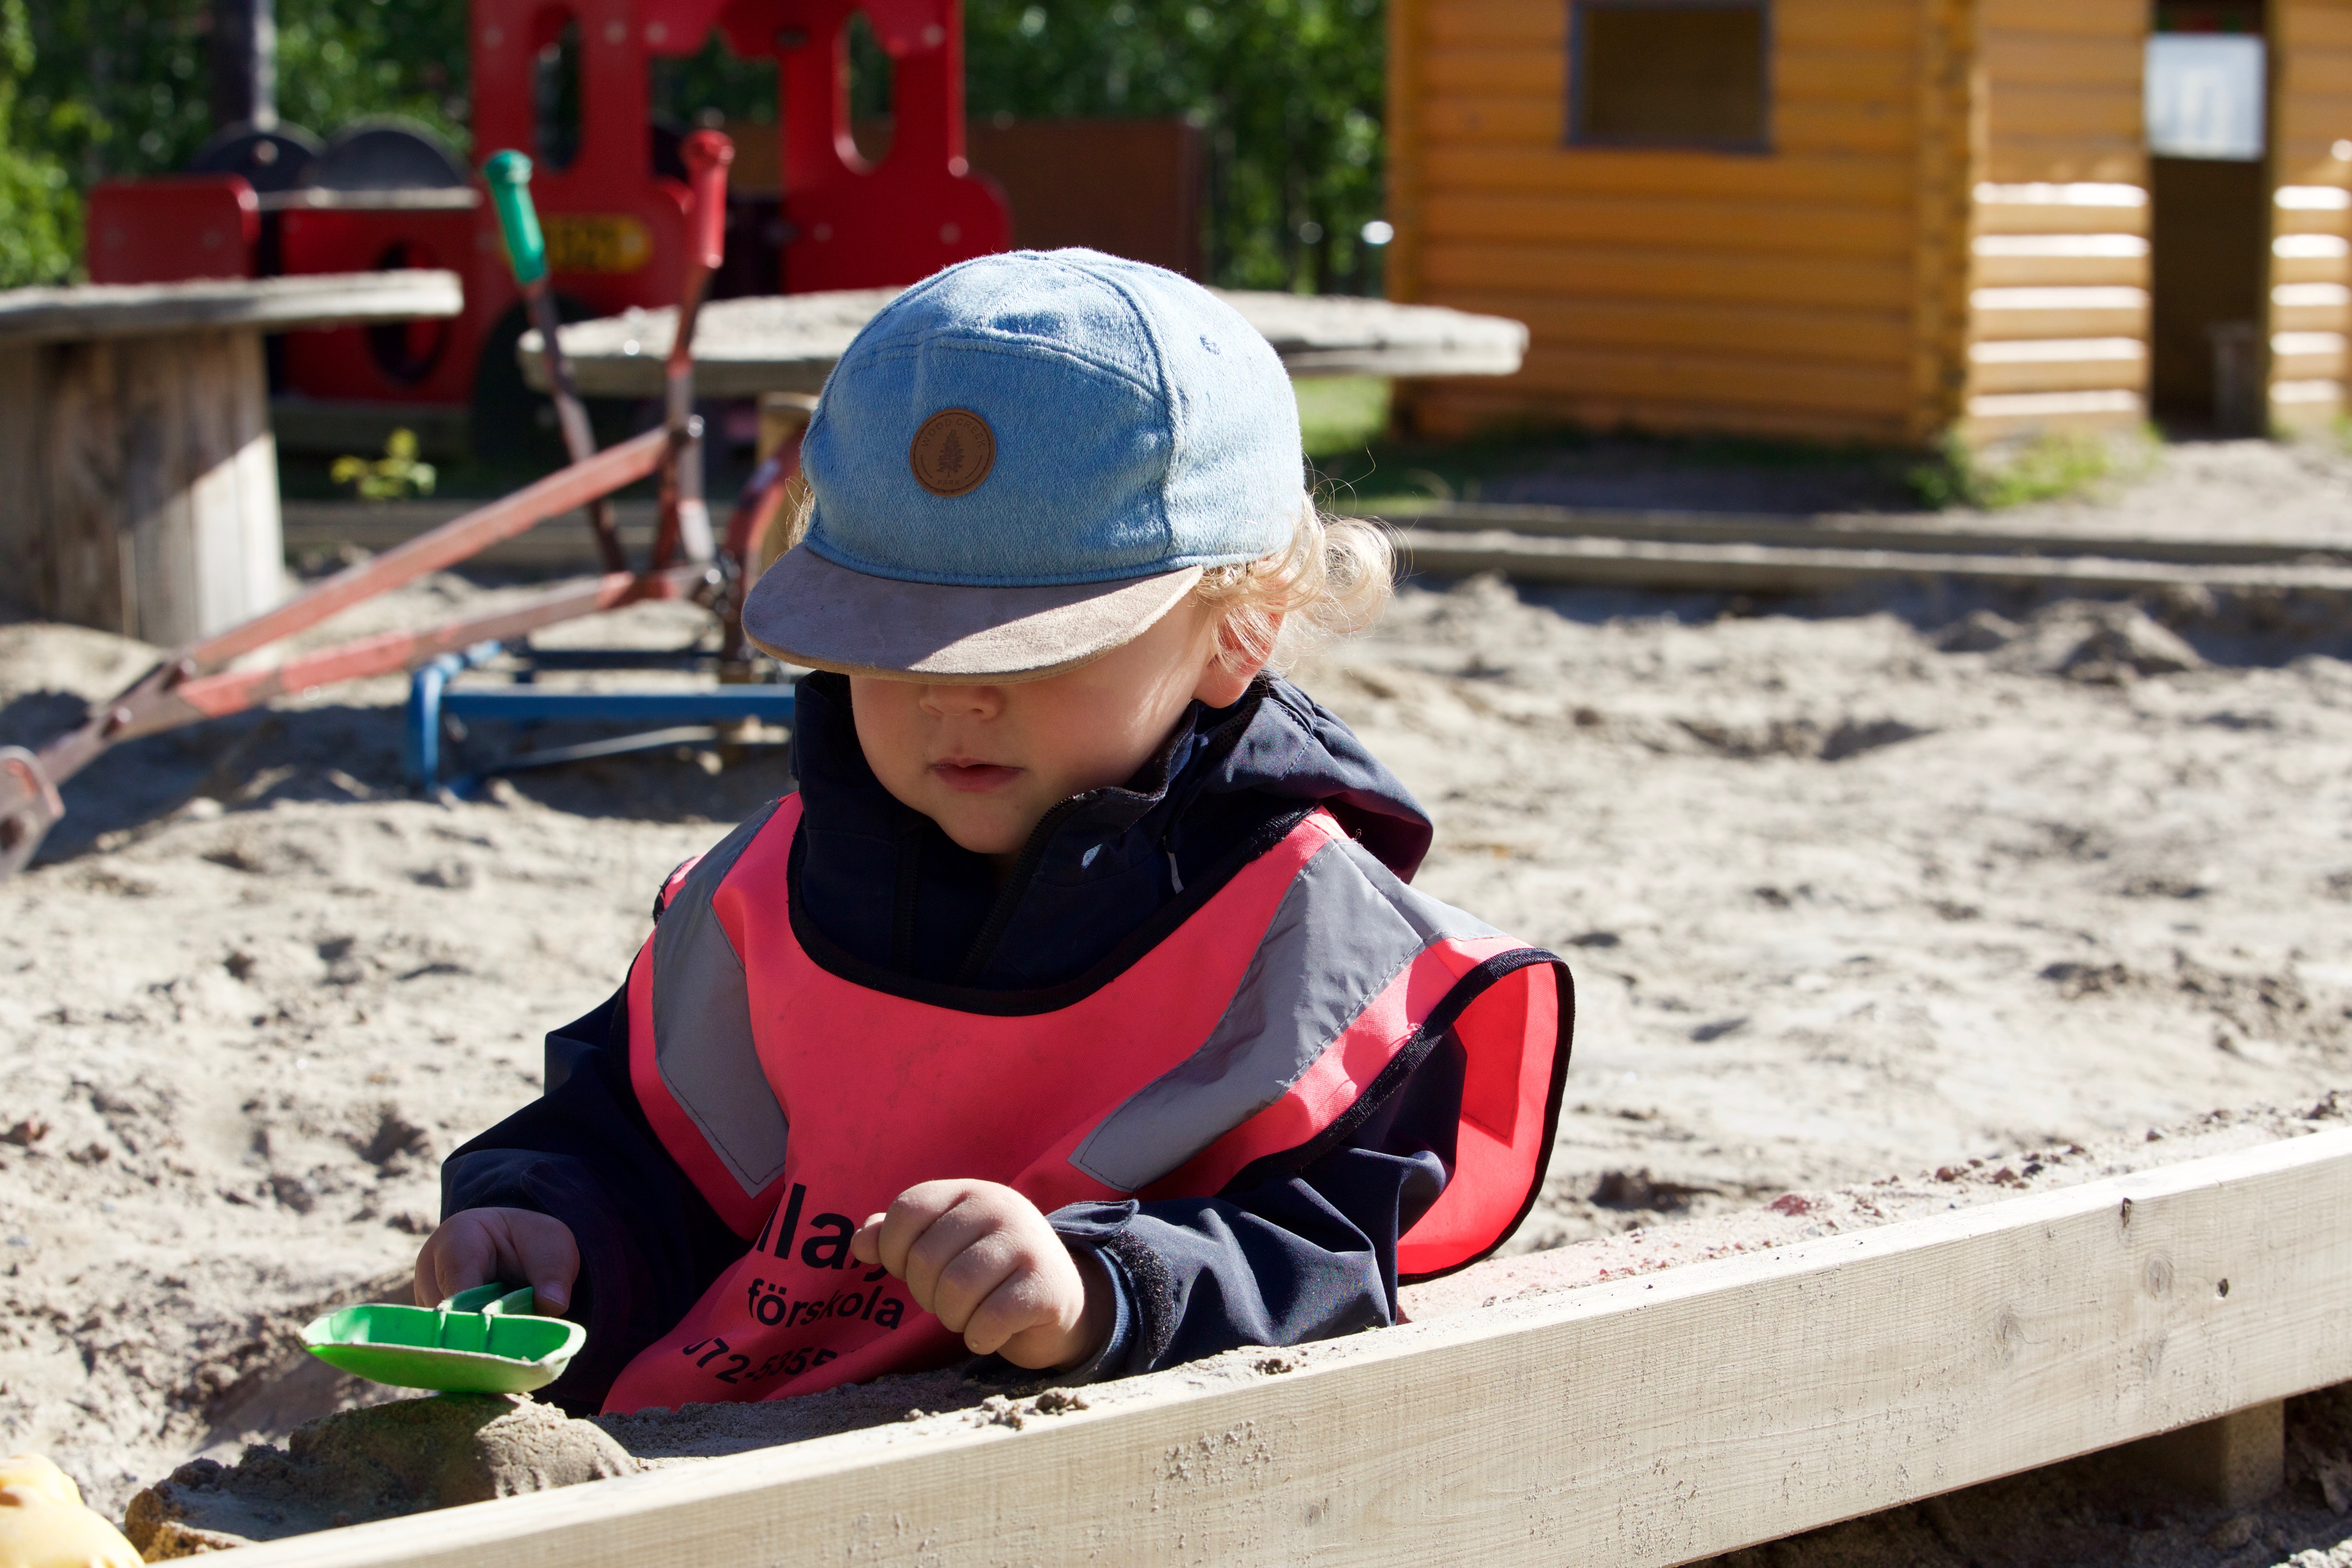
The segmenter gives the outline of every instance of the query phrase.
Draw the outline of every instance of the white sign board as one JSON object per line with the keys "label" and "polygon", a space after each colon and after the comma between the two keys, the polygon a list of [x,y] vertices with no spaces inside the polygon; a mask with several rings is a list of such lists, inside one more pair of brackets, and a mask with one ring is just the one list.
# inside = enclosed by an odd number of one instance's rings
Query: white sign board
{"label": "white sign board", "polygon": [[2148,152],[2154,156],[2248,161],[2260,159],[2264,153],[2264,43],[2260,37],[2221,34],[2157,34],[2146,40],[2145,114]]}

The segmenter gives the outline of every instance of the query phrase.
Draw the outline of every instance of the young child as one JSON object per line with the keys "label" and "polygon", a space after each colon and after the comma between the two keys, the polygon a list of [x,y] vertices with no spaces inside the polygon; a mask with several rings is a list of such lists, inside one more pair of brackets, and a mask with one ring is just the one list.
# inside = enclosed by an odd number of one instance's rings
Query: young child
{"label": "young child", "polygon": [[1564,964],[1407,887],[1433,836],[1420,806],[1339,721],[1267,669],[1307,635],[1367,620],[1390,591],[1386,541],[1365,524],[1321,520],[1305,490],[1296,402],[1277,356],[1232,308],[1173,273],[1074,249],[985,257],[909,289],[866,327],[833,373],[806,436],[807,531],[748,596],[746,631],[777,658],[818,670],[800,682],[793,758],[800,786],[670,877],[625,987],[599,1009],[549,1037],[546,1093],[447,1160],[443,1221],[417,1259],[420,1302],[496,1279],[530,1282],[541,1310],[585,1321],[588,1346],[549,1395],[575,1411],[778,1397],[987,1353],[1068,1382],[1138,1373],[1243,1344],[1283,1345],[1395,1321],[1398,1286],[1484,1257],[1523,1218],[1543,1180],[1568,1058],[1573,1004]]}

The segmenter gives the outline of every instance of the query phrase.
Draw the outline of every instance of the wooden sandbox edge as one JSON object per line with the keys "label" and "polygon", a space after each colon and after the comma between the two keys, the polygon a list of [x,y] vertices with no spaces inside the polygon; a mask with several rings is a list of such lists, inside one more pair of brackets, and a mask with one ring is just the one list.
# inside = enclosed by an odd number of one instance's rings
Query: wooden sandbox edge
{"label": "wooden sandbox edge", "polygon": [[661,1472],[341,1530],[245,1550],[238,1568],[454,1567],[559,1568],[701,1563],[1421,1563],[1441,1561],[1661,1568],[1899,1505],[2352,1378],[2352,1131],[2336,1131],[1937,1215],[1496,1306],[1268,1356],[1262,1373],[1223,1379],[1183,1369],[1089,1393],[1094,1407],[1007,1426],[832,1437]]}

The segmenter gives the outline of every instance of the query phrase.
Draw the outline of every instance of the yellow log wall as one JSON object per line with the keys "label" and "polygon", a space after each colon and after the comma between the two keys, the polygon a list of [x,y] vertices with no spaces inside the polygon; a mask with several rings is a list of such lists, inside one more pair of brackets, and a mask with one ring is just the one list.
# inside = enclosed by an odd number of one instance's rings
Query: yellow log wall
{"label": "yellow log wall", "polygon": [[2290,427],[2329,424],[2346,412],[2347,333],[2352,331],[2352,0],[2273,0],[2272,28],[2274,44],[2273,135],[2275,191],[2272,269],[2271,406],[2273,422]]}
{"label": "yellow log wall", "polygon": [[1532,330],[1527,366],[1515,378],[1423,383],[1402,389],[1408,418],[1434,434],[1522,421],[1717,429],[1833,439],[1916,443],[1952,422],[1961,395],[1970,151],[1969,0],[1777,0],[1771,8],[1770,150],[1764,155],[1567,145],[1568,0],[1391,0],[1391,295],[1515,317]]}
{"label": "yellow log wall", "polygon": [[1980,0],[1980,55],[1984,81],[1984,143],[1970,250],[1970,313],[1966,433],[1979,442],[2053,430],[2127,428],[2145,419],[2149,335],[2147,172],[2143,146],[2142,75],[2148,0]]}

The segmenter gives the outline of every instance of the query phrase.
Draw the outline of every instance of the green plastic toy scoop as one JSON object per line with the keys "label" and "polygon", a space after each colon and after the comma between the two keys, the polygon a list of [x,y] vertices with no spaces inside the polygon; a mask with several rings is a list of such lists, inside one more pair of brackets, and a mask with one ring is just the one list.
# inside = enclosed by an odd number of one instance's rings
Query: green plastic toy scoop
{"label": "green plastic toy scoop", "polygon": [[461,1292],[432,1309],[379,1303],[351,1306],[315,1320],[302,1331],[302,1342],[311,1353],[343,1371],[392,1386],[468,1393],[523,1393],[554,1381],[585,1342],[585,1330],[575,1322],[530,1314],[534,1291],[494,1283]]}

